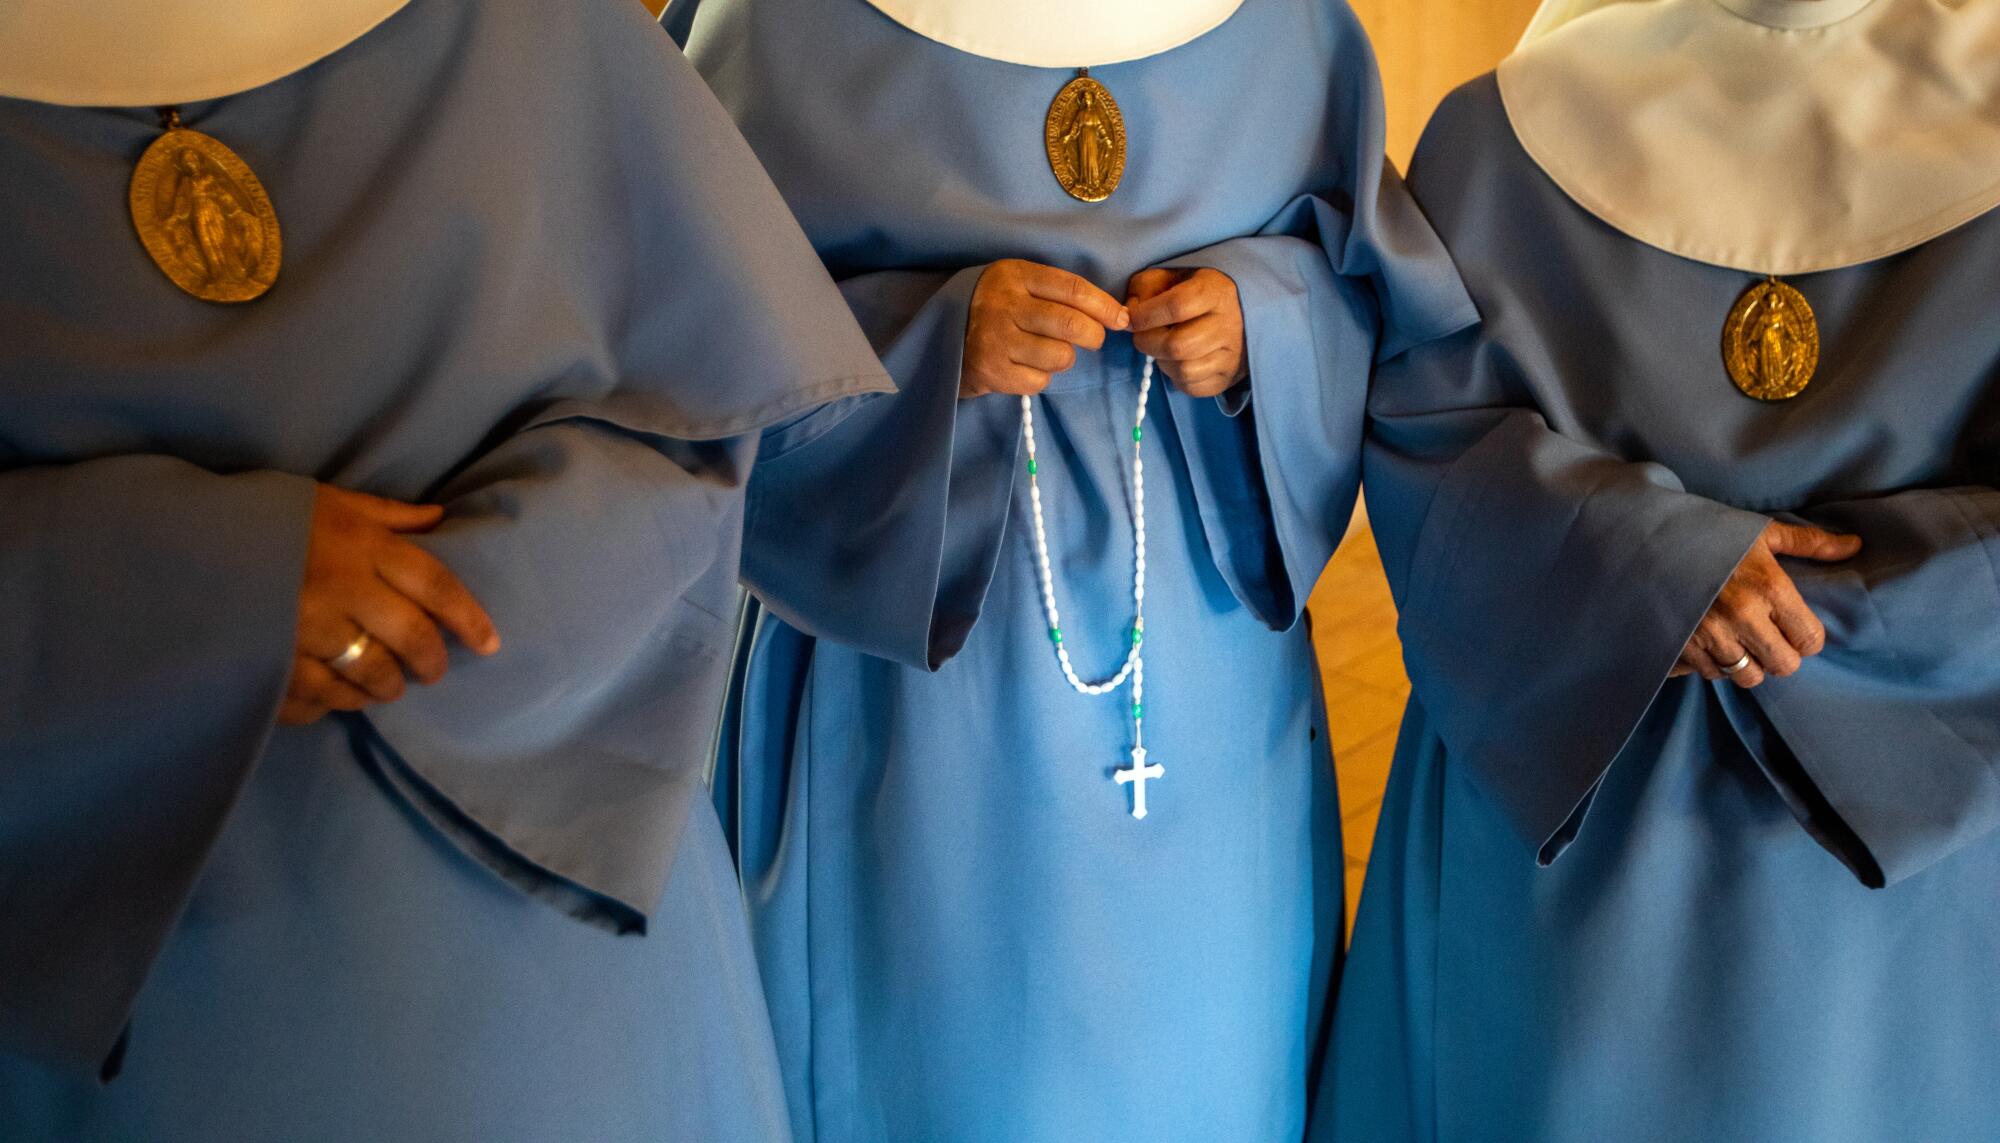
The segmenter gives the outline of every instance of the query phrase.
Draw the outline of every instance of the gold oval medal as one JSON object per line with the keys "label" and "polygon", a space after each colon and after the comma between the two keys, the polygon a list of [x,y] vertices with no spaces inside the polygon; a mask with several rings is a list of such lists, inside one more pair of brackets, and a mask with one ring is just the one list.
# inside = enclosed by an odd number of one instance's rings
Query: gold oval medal
{"label": "gold oval medal", "polygon": [[1128,140],[1120,109],[1107,87],[1081,72],[1057,93],[1045,120],[1045,143],[1048,160],[1058,182],[1069,195],[1084,202],[1103,202],[1117,189],[1125,167]]}
{"label": "gold oval medal", "polygon": [[215,303],[242,303],[268,292],[278,276],[282,255],[280,225],[265,189],[250,167],[228,147],[206,134],[178,126],[177,119],[140,157],[128,190],[130,211],[138,235],[154,263],[177,287],[196,298]]}
{"label": "gold oval medal", "polygon": [[1729,375],[1743,393],[1760,401],[1779,401],[1799,396],[1813,379],[1819,363],[1820,339],[1816,317],[1808,301],[1798,290],[1774,277],[1751,287],[1737,300],[1726,321],[1723,334],[1723,355]]}

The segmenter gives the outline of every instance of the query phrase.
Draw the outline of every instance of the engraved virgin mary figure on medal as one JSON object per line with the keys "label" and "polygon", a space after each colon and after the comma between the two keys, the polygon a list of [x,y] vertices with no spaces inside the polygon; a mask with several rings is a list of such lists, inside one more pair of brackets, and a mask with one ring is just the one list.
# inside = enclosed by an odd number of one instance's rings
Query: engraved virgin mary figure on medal
{"label": "engraved virgin mary figure on medal", "polygon": [[1726,321],[1723,338],[1723,354],[1729,375],[1742,392],[1758,400],[1777,401],[1796,397],[1810,384],[1819,364],[1820,342],[1816,317],[1807,299],[1793,287],[1774,278],[1749,288],[1736,303]]}
{"label": "engraved virgin mary figure on medal", "polygon": [[152,260],[176,286],[198,299],[220,303],[249,302],[269,290],[278,276],[283,254],[278,219],[262,184],[238,155],[213,137],[173,124],[147,149],[134,171],[129,194],[130,212],[139,236]]}
{"label": "engraved virgin mary figure on medal", "polygon": [[1126,132],[1121,111],[1106,87],[1085,74],[1080,74],[1060,90],[1051,105],[1045,123],[1045,144],[1051,168],[1065,192],[1084,202],[1102,202],[1115,191],[1122,176],[1126,157]]}

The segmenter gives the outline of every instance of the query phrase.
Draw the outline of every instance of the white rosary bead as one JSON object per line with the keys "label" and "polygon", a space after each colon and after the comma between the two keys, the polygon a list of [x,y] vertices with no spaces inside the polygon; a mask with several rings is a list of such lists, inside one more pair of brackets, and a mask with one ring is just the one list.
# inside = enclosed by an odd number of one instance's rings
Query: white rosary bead
{"label": "white rosary bead", "polygon": [[1120,782],[1134,781],[1134,817],[1145,817],[1144,780],[1164,772],[1155,764],[1149,767],[1144,760],[1144,613],[1147,535],[1144,491],[1143,430],[1155,368],[1152,358],[1144,359],[1132,432],[1133,452],[1131,470],[1134,549],[1133,601],[1134,613],[1128,652],[1116,674],[1098,683],[1085,682],[1074,669],[1063,636],[1046,533],[1045,512],[1039,488],[1039,468],[1032,397],[1021,397],[1022,423],[1039,579],[1048,631],[1063,675],[1072,688],[1085,696],[1099,696],[1117,691],[1130,679],[1133,687],[1131,714],[1134,722],[1133,770],[1121,771]]}

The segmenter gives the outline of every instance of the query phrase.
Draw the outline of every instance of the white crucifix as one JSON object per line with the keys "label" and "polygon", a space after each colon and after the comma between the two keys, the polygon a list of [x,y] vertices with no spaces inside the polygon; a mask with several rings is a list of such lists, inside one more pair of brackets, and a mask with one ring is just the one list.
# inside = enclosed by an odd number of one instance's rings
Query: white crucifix
{"label": "white crucifix", "polygon": [[1147,751],[1143,746],[1135,746],[1132,751],[1132,767],[1115,771],[1115,780],[1120,784],[1131,784],[1133,792],[1132,815],[1135,819],[1143,819],[1147,816],[1146,785],[1147,780],[1162,778],[1164,771],[1163,766],[1156,763],[1150,764],[1146,763]]}

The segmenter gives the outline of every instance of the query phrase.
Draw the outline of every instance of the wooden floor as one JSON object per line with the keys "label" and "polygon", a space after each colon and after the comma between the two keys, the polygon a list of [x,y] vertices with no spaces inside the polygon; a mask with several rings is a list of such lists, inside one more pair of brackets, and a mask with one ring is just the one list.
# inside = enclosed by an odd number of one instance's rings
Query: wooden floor
{"label": "wooden floor", "polygon": [[[1379,566],[1372,536],[1364,530],[1353,535],[1331,563],[1312,600],[1314,631],[1325,681],[1344,812],[1350,912],[1357,901],[1408,684],[1402,670],[1394,608]],[[1399,166],[1406,166],[1420,130],[1441,98],[1454,87],[1494,66],[1512,48],[1540,0],[1352,0],[1379,53],[1388,111],[1389,153]]]}
{"label": "wooden floor", "polygon": [[1372,534],[1364,528],[1352,535],[1336,555],[1317,586],[1311,602],[1312,628],[1325,688],[1342,805],[1350,920],[1358,899],[1403,707],[1409,692],[1396,631],[1396,613],[1378,559]]}

